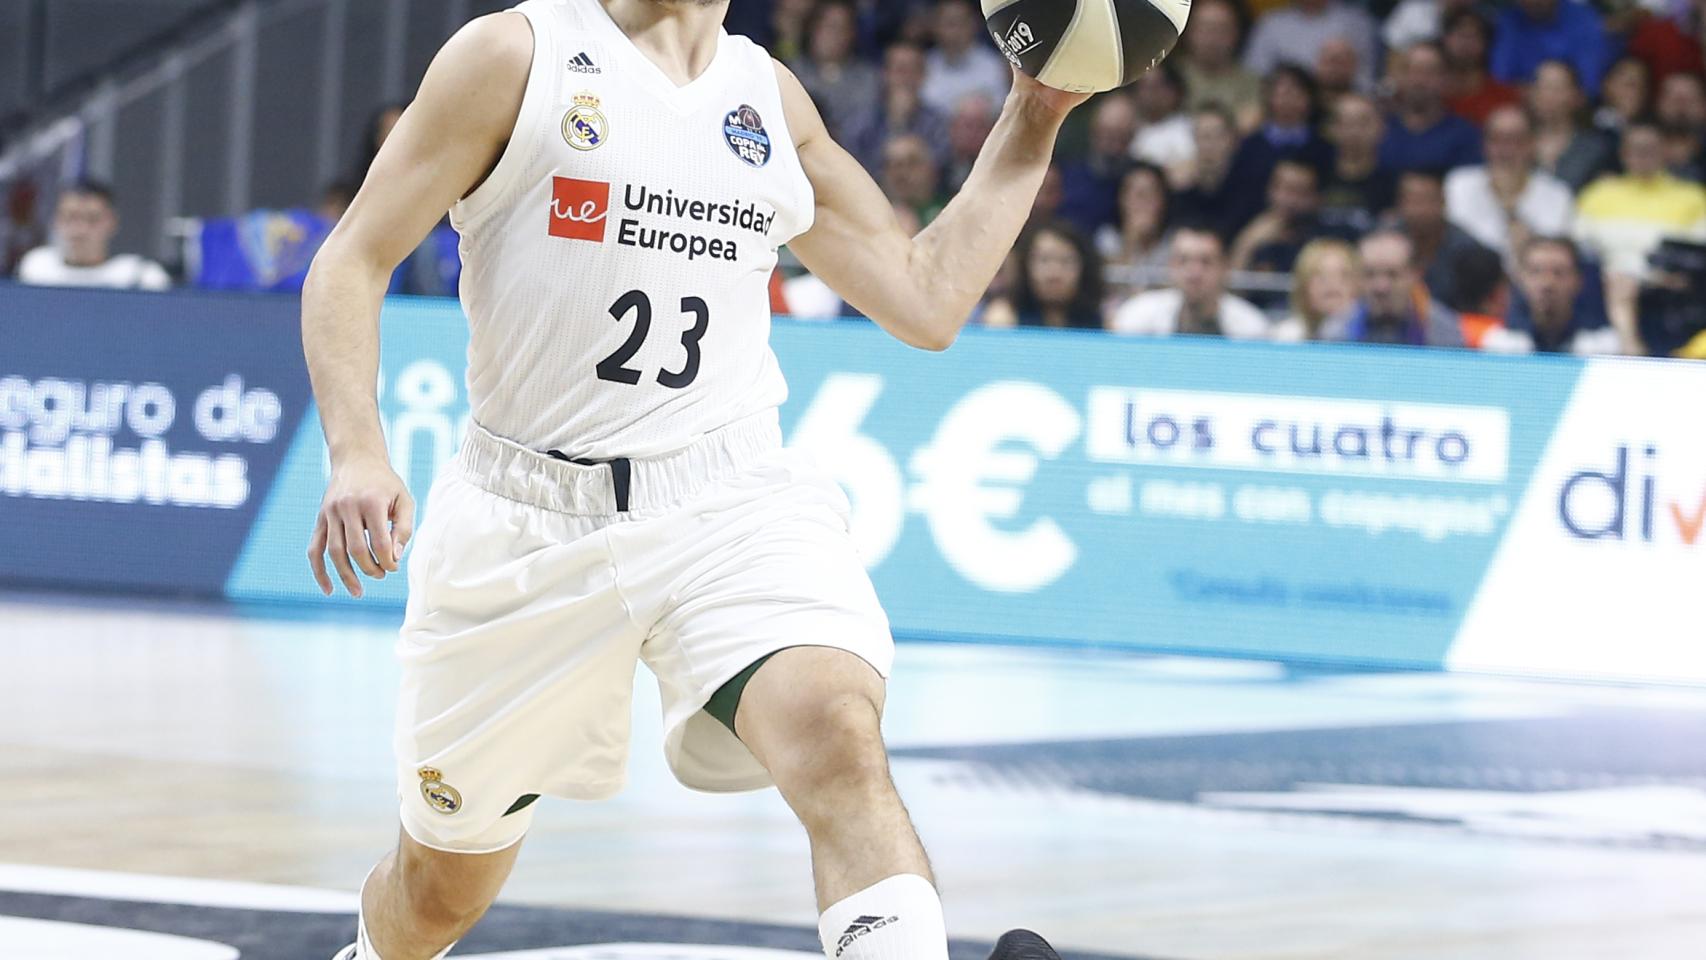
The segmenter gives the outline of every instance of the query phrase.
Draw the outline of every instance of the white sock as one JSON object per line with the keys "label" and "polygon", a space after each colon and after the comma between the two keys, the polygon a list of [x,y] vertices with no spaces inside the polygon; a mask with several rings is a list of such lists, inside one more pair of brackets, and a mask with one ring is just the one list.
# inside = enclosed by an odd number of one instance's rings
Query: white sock
{"label": "white sock", "polygon": [[[379,955],[373,947],[367,933],[364,919],[358,914],[358,938],[352,960],[381,960]],[[432,960],[443,960],[454,946],[454,944],[435,956]]]}
{"label": "white sock", "polygon": [[947,946],[943,913],[939,895],[930,882],[918,875],[902,874],[886,879],[830,906],[819,919],[820,938],[827,960],[947,960]]}

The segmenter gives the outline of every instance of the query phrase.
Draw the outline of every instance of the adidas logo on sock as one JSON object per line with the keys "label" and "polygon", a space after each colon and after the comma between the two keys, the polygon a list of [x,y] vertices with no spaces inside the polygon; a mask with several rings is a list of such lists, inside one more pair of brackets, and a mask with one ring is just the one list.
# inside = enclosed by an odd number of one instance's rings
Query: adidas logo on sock
{"label": "adidas logo on sock", "polygon": [[886,918],[868,915],[863,915],[855,919],[841,936],[834,956],[838,958],[858,939],[874,931],[898,922],[898,916],[890,916]]}
{"label": "adidas logo on sock", "polygon": [[582,51],[567,64],[568,69],[572,72],[587,74],[602,74],[602,69],[595,64],[588,54]]}

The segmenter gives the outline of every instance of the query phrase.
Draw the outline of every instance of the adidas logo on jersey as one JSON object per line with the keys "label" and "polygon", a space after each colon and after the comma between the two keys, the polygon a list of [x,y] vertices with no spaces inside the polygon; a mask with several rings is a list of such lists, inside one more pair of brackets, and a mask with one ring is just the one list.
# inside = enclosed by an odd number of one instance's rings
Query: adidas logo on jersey
{"label": "adidas logo on jersey", "polygon": [[602,74],[602,69],[596,65],[587,53],[583,51],[567,63],[568,71],[585,74]]}

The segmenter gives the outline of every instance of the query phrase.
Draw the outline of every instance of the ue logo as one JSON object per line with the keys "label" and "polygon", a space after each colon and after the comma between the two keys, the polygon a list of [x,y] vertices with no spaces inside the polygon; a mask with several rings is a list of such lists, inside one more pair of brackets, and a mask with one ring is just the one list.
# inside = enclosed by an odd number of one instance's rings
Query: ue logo
{"label": "ue logo", "polygon": [[550,237],[604,243],[609,209],[611,184],[604,182],[554,177],[549,230]]}

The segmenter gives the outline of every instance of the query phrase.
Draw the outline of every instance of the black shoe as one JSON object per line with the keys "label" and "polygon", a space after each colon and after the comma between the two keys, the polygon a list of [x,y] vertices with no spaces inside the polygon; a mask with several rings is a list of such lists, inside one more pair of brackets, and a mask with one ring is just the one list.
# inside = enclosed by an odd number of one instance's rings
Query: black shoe
{"label": "black shoe", "polygon": [[990,960],[1061,960],[1060,956],[1050,944],[1041,936],[1029,930],[1017,929],[1008,932],[1000,937],[990,955]]}

